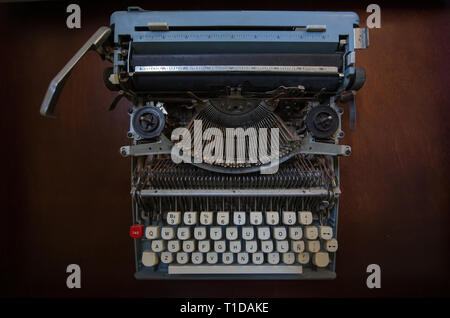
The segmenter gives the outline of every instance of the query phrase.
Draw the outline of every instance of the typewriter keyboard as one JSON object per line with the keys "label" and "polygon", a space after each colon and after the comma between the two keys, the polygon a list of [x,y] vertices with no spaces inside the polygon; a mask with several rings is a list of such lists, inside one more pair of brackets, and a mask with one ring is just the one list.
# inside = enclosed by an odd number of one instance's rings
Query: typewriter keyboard
{"label": "typewriter keyboard", "polygon": [[247,212],[237,211],[233,212],[225,211],[188,211],[184,212],[172,211],[166,214],[164,220],[145,227],[142,234],[143,247],[141,261],[144,267],[157,268],[161,266],[167,266],[168,275],[183,274],[302,274],[304,267],[325,268],[333,261],[333,255],[337,250],[338,244],[332,227],[320,224],[318,220],[313,218],[313,213],[309,211],[255,211]]}

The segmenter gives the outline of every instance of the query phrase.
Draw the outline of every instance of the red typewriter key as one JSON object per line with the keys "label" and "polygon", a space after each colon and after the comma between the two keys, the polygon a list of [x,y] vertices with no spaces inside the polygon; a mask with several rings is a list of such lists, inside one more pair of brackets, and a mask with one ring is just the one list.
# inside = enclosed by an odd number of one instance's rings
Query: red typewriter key
{"label": "red typewriter key", "polygon": [[143,232],[144,226],[142,225],[132,225],[130,228],[130,237],[133,238],[141,238],[143,236]]}

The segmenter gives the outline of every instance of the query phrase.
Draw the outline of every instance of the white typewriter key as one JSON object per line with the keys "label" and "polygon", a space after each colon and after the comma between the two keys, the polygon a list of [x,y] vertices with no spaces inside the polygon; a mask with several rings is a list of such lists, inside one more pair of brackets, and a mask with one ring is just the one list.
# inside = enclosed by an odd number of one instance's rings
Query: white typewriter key
{"label": "white typewriter key", "polygon": [[173,261],[173,254],[170,252],[162,252],[161,255],[161,262],[167,264],[172,263]]}
{"label": "white typewriter key", "polygon": [[238,263],[243,265],[248,263],[249,259],[249,257],[248,253],[242,252],[244,253],[238,253],[237,256]]}
{"label": "white typewriter key", "polygon": [[304,241],[291,241],[291,250],[294,252],[299,253],[303,252],[305,248],[305,244]]}
{"label": "white typewriter key", "polygon": [[298,214],[299,223],[303,225],[308,225],[312,223],[313,221],[313,219],[312,212],[308,211],[299,211]]}
{"label": "white typewriter key", "polygon": [[290,239],[295,240],[300,240],[302,237],[303,232],[301,227],[289,227],[289,235]]}
{"label": "white typewriter key", "polygon": [[222,227],[211,227],[210,230],[210,238],[213,240],[220,240],[222,237]]}
{"label": "white typewriter key", "polygon": [[328,240],[325,243],[325,249],[329,252],[336,252],[338,248],[338,242],[335,238]]}
{"label": "white typewriter key", "polygon": [[263,263],[264,261],[264,254],[260,252],[252,254],[252,262],[257,265],[259,265]]}
{"label": "white typewriter key", "polygon": [[194,238],[197,240],[204,240],[206,237],[206,228],[204,227],[195,227],[194,230]]}
{"label": "white typewriter key", "polygon": [[330,240],[332,238],[333,234],[333,232],[332,227],[328,226],[320,226],[319,229],[319,235],[321,239],[326,240]]}
{"label": "white typewriter key", "polygon": [[310,256],[308,252],[302,252],[297,255],[297,260],[300,264],[304,264],[302,265],[309,263],[310,259]]}
{"label": "white typewriter key", "polygon": [[162,240],[155,240],[151,242],[151,250],[155,252],[160,252],[164,251],[165,247],[165,242]]}
{"label": "white typewriter key", "polygon": [[209,240],[202,240],[198,242],[198,250],[203,253],[205,253],[209,252],[211,247],[210,242]]}
{"label": "white typewriter key", "polygon": [[314,241],[307,241],[307,250],[312,253],[316,253],[320,251],[320,241],[316,240],[312,240]]}
{"label": "white typewriter key", "polygon": [[266,223],[270,225],[277,225],[279,222],[279,212],[277,211],[267,211],[266,214]]}
{"label": "white typewriter key", "polygon": [[237,253],[241,252],[241,241],[239,240],[229,241],[229,248],[232,253]]}
{"label": "white typewriter key", "polygon": [[148,266],[149,267],[158,264],[159,259],[158,258],[158,254],[155,253],[148,250],[145,250],[142,254],[142,262],[144,266]]}
{"label": "white typewriter key", "polygon": [[286,228],[284,227],[274,227],[273,230],[273,235],[276,240],[282,240],[286,239],[287,233]]}
{"label": "white typewriter key", "polygon": [[285,253],[289,251],[289,245],[288,241],[276,241],[276,250],[281,253]]}
{"label": "white typewriter key", "polygon": [[221,253],[225,252],[226,248],[226,244],[225,240],[218,240],[220,241],[215,241],[214,244],[214,251],[220,253]]}
{"label": "white typewriter key", "polygon": [[310,240],[314,240],[318,238],[318,230],[316,226],[306,226],[305,229],[305,237]]}
{"label": "white typewriter key", "polygon": [[214,266],[204,265],[191,265],[169,264],[168,267],[168,275],[181,274],[284,274],[302,274],[303,270],[302,266],[298,265],[269,265],[265,264],[261,265],[249,265],[251,264],[243,265],[238,264],[226,265],[218,265]]}
{"label": "white typewriter key", "polygon": [[180,252],[178,253],[177,254],[176,259],[177,263],[182,264],[186,264],[189,260],[189,254],[184,252]]}
{"label": "white typewriter key", "polygon": [[228,225],[229,223],[229,212],[227,211],[219,211],[217,214],[217,223],[220,225]]}
{"label": "white typewriter key", "polygon": [[183,241],[182,245],[183,249],[183,251],[187,253],[191,253],[195,251],[195,241],[193,240],[185,240],[187,241]]}
{"label": "white typewriter key", "polygon": [[229,265],[227,264],[232,264],[234,262],[234,258],[233,253],[223,253],[222,257],[222,261],[223,263]]}
{"label": "white typewriter key", "polygon": [[171,252],[176,252],[180,251],[180,241],[176,240],[172,240],[168,242],[168,251]]}
{"label": "white typewriter key", "polygon": [[186,240],[190,239],[190,228],[188,227],[178,227],[177,232],[177,238],[181,240]]}
{"label": "white typewriter key", "polygon": [[263,219],[262,212],[260,211],[252,211],[254,212],[250,212],[250,224],[255,225],[261,225],[263,223]]}
{"label": "white typewriter key", "polygon": [[196,225],[197,223],[197,212],[195,211],[187,211],[186,213],[185,211],[183,218],[184,224],[189,225]]}
{"label": "white typewriter key", "polygon": [[181,220],[181,212],[177,211],[172,211],[167,213],[167,224],[172,225],[176,225],[180,224]]}
{"label": "white typewriter key", "polygon": [[215,252],[209,252],[208,254],[207,252],[206,259],[207,263],[212,264],[216,264],[218,261],[218,254]]}
{"label": "white typewriter key", "polygon": [[313,255],[313,264],[317,266],[318,267],[326,267],[329,263],[329,254],[326,252],[319,252],[314,254]]}
{"label": "white typewriter key", "polygon": [[236,211],[238,212],[234,212],[233,217],[233,221],[235,225],[244,225],[246,220],[246,213],[242,211]]}
{"label": "white typewriter key", "polygon": [[274,265],[278,264],[280,260],[279,253],[269,253],[268,256],[268,262],[273,265]]}
{"label": "white typewriter key", "polygon": [[159,226],[147,226],[145,231],[145,235],[147,239],[155,239],[159,238]]}
{"label": "white typewriter key", "polygon": [[191,256],[191,260],[193,264],[201,264],[203,261],[203,254],[199,252],[193,252]]}
{"label": "white typewriter key", "polygon": [[236,240],[238,237],[238,231],[237,227],[227,227],[226,230],[226,239],[231,240]]}
{"label": "white typewriter key", "polygon": [[263,240],[268,240],[270,237],[270,228],[268,227],[258,227],[257,229],[258,235],[258,239]]}
{"label": "white typewriter key", "polygon": [[256,240],[252,240],[250,241],[246,241],[245,243],[246,249],[245,247],[246,252],[250,253],[254,253],[256,252],[258,248],[257,247],[257,242]]}
{"label": "white typewriter key", "polygon": [[175,231],[173,227],[163,227],[161,230],[161,238],[163,238],[165,240],[171,240],[175,238]]}
{"label": "white typewriter key", "polygon": [[243,227],[242,230],[242,238],[245,240],[252,240],[254,237],[254,228],[252,227]]}
{"label": "white typewriter key", "polygon": [[283,253],[282,255],[282,259],[283,263],[287,264],[288,265],[294,264],[295,260],[295,254],[293,253]]}
{"label": "white typewriter key", "polygon": [[202,211],[200,215],[200,223],[203,225],[211,225],[213,222],[213,212],[209,211]]}
{"label": "white typewriter key", "polygon": [[294,225],[296,222],[296,213],[293,211],[283,211],[282,214],[282,218],[283,224],[288,225]]}
{"label": "white typewriter key", "polygon": [[261,250],[265,253],[271,253],[273,250],[273,241],[271,240],[264,240],[266,241],[261,241]]}

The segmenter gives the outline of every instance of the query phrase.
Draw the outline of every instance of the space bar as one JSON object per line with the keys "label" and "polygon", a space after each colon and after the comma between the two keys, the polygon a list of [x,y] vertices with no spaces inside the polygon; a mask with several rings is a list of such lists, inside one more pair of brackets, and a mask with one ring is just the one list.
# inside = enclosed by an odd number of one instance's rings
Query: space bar
{"label": "space bar", "polygon": [[168,274],[302,274],[302,266],[298,265],[174,265],[170,264],[168,268]]}

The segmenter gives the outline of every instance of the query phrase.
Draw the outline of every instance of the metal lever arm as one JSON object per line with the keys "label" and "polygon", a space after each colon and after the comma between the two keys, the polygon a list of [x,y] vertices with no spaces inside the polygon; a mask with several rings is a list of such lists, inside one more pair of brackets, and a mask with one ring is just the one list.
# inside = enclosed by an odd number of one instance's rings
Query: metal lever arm
{"label": "metal lever arm", "polygon": [[79,61],[88,51],[93,49],[97,50],[109,37],[111,33],[111,28],[103,26],[98,29],[89,39],[83,46],[71,59],[57,75],[53,79],[50,84],[48,88],[40,109],[41,115],[49,117],[53,117],[54,109],[60,94],[71,72],[74,67]]}

